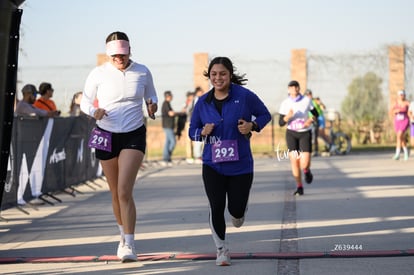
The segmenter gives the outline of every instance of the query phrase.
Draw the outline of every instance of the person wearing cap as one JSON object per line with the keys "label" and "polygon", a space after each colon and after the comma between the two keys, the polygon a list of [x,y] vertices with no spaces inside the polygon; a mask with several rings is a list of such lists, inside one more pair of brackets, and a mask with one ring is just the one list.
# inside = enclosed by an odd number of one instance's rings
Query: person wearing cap
{"label": "person wearing cap", "polygon": [[41,109],[48,111],[55,111],[58,115],[61,112],[57,110],[55,103],[51,98],[53,97],[54,89],[53,89],[51,84],[46,82],[42,82],[39,86],[39,90],[40,96],[35,102],[33,105],[38,108]]}
{"label": "person wearing cap", "polygon": [[[117,251],[117,255],[122,262],[138,261],[135,249],[134,239],[136,220],[136,210],[133,195],[133,188],[144,157],[146,146],[146,129],[144,122],[143,104],[147,105],[148,117],[155,118],[158,100],[151,72],[146,66],[130,59],[130,45],[128,36],[124,33],[116,31],[108,35],[106,39],[106,51],[109,61],[93,69],[89,74],[86,80],[80,105],[82,112],[96,119],[96,127],[92,131],[89,146],[95,149],[95,155],[99,159],[112,196],[112,205],[114,214],[121,236]],[[99,106],[93,105],[96,97]]]}
{"label": "person wearing cap", "polygon": [[291,165],[292,173],[297,185],[297,189],[294,193],[294,195],[303,195],[304,191],[301,174],[301,169],[303,169],[305,180],[309,185],[313,180],[313,175],[310,170],[312,146],[312,125],[318,116],[318,112],[314,107],[309,97],[305,96],[300,93],[300,84],[295,80],[293,80],[288,83],[288,90],[289,96],[281,103],[279,111],[279,124],[281,127],[287,125],[286,135],[286,139]]}
{"label": "person wearing cap", "polygon": [[23,96],[22,100],[19,100],[16,106],[15,113],[15,115],[20,116],[31,116],[48,117],[52,117],[57,115],[58,114],[54,111],[49,111],[38,108],[33,105],[36,99],[37,93],[36,87],[32,84],[26,84],[22,89],[21,91]]}
{"label": "person wearing cap", "polygon": [[405,133],[408,128],[409,124],[408,110],[410,104],[406,97],[405,90],[401,90],[397,92],[397,98],[395,103],[392,108],[392,113],[394,116],[394,129],[396,133],[396,149],[395,154],[393,157],[394,160],[399,160],[401,151],[402,147],[404,154],[404,160],[408,160],[408,150],[405,138]]}

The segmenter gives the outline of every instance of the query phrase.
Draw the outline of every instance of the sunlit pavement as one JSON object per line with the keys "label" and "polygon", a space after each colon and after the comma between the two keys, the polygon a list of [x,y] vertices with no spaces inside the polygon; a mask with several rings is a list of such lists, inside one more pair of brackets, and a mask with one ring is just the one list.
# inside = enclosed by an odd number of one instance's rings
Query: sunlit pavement
{"label": "sunlit pavement", "polygon": [[36,210],[26,205],[29,216],[14,208],[1,212],[0,233],[0,274],[251,274],[411,274],[414,267],[414,187],[414,158],[404,161],[392,161],[392,153],[379,153],[351,154],[347,156],[315,157],[312,161],[313,183],[305,186],[305,196],[292,197],[295,185],[291,176],[289,162],[276,156],[257,158],[255,162],[255,176],[245,225],[237,230],[228,218],[227,239],[233,260],[231,267],[215,267],[215,251],[208,224],[208,207],[201,180],[201,166],[180,161],[169,167],[148,163],[146,169],[140,172],[134,192],[138,216],[136,232],[136,246],[140,262],[122,264],[114,257],[119,238],[110,203],[110,197],[104,178],[76,188],[81,192],[74,197],[63,193],[57,196],[64,201],[53,206],[47,204],[38,206]]}

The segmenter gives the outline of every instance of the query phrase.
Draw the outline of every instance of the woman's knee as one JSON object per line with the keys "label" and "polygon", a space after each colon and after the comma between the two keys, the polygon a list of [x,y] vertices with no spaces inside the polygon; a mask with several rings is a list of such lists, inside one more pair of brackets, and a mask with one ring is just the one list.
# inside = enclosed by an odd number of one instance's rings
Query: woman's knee
{"label": "woman's knee", "polygon": [[231,206],[229,205],[228,209],[231,216],[238,219],[243,217],[245,215],[246,205],[244,204],[245,205],[240,205],[236,207],[237,206]]}
{"label": "woman's knee", "polygon": [[133,195],[131,191],[124,189],[118,190],[121,188],[118,188],[117,195],[118,200],[121,202],[127,202],[132,199],[133,199]]}

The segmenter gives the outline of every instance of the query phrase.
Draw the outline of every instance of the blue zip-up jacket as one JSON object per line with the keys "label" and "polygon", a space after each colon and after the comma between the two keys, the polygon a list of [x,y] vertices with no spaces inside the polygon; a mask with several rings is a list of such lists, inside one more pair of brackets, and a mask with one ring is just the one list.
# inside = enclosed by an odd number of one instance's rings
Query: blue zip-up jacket
{"label": "blue zip-up jacket", "polygon": [[[231,84],[229,94],[222,107],[222,114],[219,113],[214,104],[214,88],[200,98],[195,105],[191,120],[189,131],[189,136],[192,141],[204,141],[203,160],[203,164],[209,165],[219,173],[225,175],[239,175],[253,172],[253,159],[250,146],[250,139],[241,134],[238,129],[238,120],[243,119],[248,122],[255,121],[259,132],[271,120],[271,116],[267,108],[257,95],[251,91],[239,85]],[[213,162],[212,157],[212,145],[216,142],[224,140],[237,140],[239,161]],[[202,138],[201,132],[205,123],[214,123],[214,128],[212,133],[208,136]]]}

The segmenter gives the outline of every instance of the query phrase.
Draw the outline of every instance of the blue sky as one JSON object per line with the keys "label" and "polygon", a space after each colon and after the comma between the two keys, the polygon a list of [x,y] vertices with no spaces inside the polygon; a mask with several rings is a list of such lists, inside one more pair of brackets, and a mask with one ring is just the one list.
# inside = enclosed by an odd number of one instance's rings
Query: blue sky
{"label": "blue sky", "polygon": [[[212,56],[223,55],[248,59],[256,59],[289,58],[291,49],[298,48],[306,48],[312,52],[331,54],[346,52],[366,52],[384,45],[405,43],[413,46],[414,1],[406,0],[327,1],[323,0],[308,1],[304,0],[291,1],[265,0],[248,1],[240,0],[213,0],[207,1],[185,0],[153,0],[149,1],[133,0],[26,0],[23,5],[22,32],[20,44],[22,51],[19,61],[22,72],[20,79],[23,83],[30,81],[36,85],[45,80],[32,73],[38,69],[82,66],[87,71],[95,65],[97,53],[104,52],[104,40],[111,31],[120,30],[126,32],[131,40],[133,59],[150,67],[151,64],[169,64],[192,63],[192,54],[196,52],[209,52]],[[55,87],[67,87],[74,92],[82,88],[86,73],[82,72],[76,77],[53,79]],[[189,85],[188,90],[192,89],[192,76],[184,76],[180,90]],[[164,80],[158,91],[159,97],[168,85]],[[181,75],[177,75],[171,86],[173,90]],[[156,74],[155,79],[164,79]]]}

